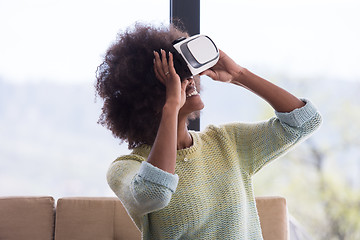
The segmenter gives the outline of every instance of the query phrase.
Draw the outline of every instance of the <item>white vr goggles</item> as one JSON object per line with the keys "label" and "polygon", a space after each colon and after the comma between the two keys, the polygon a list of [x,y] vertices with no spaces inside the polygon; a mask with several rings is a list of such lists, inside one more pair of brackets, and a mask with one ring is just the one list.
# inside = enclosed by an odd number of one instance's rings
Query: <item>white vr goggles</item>
{"label": "white vr goggles", "polygon": [[182,38],[178,39],[173,42],[173,46],[176,51],[173,55],[174,55],[174,66],[181,79],[183,80],[200,73],[210,68],[216,64],[219,59],[219,51],[214,43],[208,36],[202,35],[195,35],[188,38]]}

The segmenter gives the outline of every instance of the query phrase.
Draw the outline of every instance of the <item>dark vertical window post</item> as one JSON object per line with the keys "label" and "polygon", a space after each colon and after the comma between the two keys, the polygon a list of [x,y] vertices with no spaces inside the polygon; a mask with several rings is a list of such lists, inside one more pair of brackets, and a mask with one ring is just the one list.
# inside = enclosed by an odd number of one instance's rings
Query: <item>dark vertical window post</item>
{"label": "dark vertical window post", "polygon": [[[190,36],[200,33],[200,0],[170,0],[170,22],[177,26],[178,22],[176,20],[181,20],[181,26],[178,26],[182,29],[184,28],[188,32]],[[200,120],[198,117],[197,119],[191,120],[188,127],[189,129],[200,131]]]}

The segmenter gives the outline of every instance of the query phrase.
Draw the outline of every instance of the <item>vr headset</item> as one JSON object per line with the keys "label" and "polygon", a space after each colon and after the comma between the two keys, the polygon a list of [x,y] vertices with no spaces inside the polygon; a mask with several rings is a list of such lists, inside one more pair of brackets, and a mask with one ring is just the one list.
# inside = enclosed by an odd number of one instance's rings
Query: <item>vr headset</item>
{"label": "vr headset", "polygon": [[202,35],[195,35],[188,38],[181,38],[176,40],[172,43],[175,50],[176,51],[172,51],[174,58],[174,65],[175,69],[182,80],[189,78],[202,72],[210,68],[216,64],[219,59],[219,51],[214,43],[208,36]]}

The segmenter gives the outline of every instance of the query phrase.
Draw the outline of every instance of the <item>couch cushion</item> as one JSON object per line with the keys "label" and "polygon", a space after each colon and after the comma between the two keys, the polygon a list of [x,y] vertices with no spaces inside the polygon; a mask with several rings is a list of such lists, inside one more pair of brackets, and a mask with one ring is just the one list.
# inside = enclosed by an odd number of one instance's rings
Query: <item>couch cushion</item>
{"label": "couch cushion", "polygon": [[[63,198],[58,200],[56,220],[55,240],[66,240],[70,239],[85,240],[119,240],[123,239],[130,240],[137,240],[141,239],[141,234],[126,212],[120,201],[116,198]],[[256,197],[256,203],[263,233],[264,240],[282,240],[289,239],[288,223],[286,199],[281,197]]]}
{"label": "couch cushion", "polygon": [[44,240],[52,239],[54,226],[54,199],[51,197],[2,197],[0,200],[0,239],[13,240],[31,239]]}
{"label": "couch cushion", "polygon": [[55,236],[55,240],[67,240],[71,239],[84,240],[119,240],[123,239],[130,240],[140,239],[140,233],[126,212],[121,203],[117,198],[89,198],[84,197],[80,198],[62,198],[58,200],[57,205]]}
{"label": "couch cushion", "polygon": [[288,222],[287,208],[286,203],[286,199],[282,197],[256,197],[256,203],[260,220],[262,231],[263,236],[264,240],[284,240],[289,239]]}

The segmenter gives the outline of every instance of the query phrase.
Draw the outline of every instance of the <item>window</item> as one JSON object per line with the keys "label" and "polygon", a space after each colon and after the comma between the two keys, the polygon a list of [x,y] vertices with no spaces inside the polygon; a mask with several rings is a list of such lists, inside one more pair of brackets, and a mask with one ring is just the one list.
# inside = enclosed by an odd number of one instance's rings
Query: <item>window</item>
{"label": "window", "polygon": [[[360,189],[359,172],[360,140],[358,136],[360,116],[360,101],[358,95],[360,88],[360,70],[357,66],[360,60],[360,50],[358,46],[360,35],[357,24],[360,20],[357,11],[359,3],[355,1],[283,1],[279,0],[267,1],[234,1],[228,0],[220,1],[207,0],[201,2],[201,33],[211,36],[217,45],[240,64],[255,73],[281,86],[298,96],[309,98],[318,108],[324,117],[324,122],[320,130],[308,140],[292,151],[263,169],[254,178],[256,195],[281,195],[287,198],[290,212],[306,230],[311,235],[316,239],[328,239],[332,237],[355,238],[360,235],[358,225],[359,217],[352,218],[350,212],[359,212],[358,204]],[[202,97],[206,105],[201,116],[201,128],[203,129],[209,124],[219,124],[235,121],[262,121],[274,115],[271,107],[253,94],[239,87],[215,82],[205,78],[202,82]],[[334,224],[339,227],[333,228]]]}
{"label": "window", "polygon": [[25,195],[50,195],[56,198],[68,196],[114,196],[106,182],[106,171],[111,162],[128,151],[126,144],[119,145],[119,141],[113,138],[110,132],[96,123],[100,112],[100,101],[95,105],[94,87],[96,67],[100,64],[104,52],[115,38],[118,31],[137,21],[154,22],[169,22],[169,0],[145,1],[135,0],[126,2],[114,0],[96,1],[48,1],[43,0],[27,1],[18,0],[5,2],[0,9],[0,24],[2,31],[0,50],[0,130],[0,196]]}

